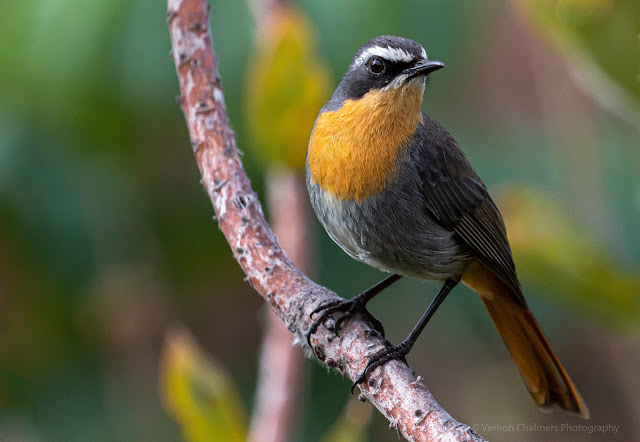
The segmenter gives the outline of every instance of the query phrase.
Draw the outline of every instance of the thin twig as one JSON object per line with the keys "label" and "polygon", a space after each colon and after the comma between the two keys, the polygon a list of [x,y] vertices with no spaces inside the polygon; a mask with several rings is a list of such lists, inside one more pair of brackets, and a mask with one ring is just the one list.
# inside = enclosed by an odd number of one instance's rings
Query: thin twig
{"label": "thin twig", "polygon": [[[258,378],[254,406],[248,438],[249,442],[278,442],[292,440],[299,415],[304,366],[301,350],[291,345],[292,335],[274,313],[264,308],[264,328],[259,360]],[[308,237],[307,207],[302,203],[304,188],[304,180],[284,166],[276,167],[268,171],[266,178],[266,190],[273,229],[282,247],[296,266],[307,274],[310,270],[310,251],[305,243]],[[288,0],[249,0],[254,20],[254,40],[257,51],[268,38],[267,30],[275,25],[269,26],[276,15],[277,10],[286,6]]]}
{"label": "thin twig", "polygon": [[[296,427],[296,421],[299,415],[304,366],[300,349],[291,345],[292,335],[274,313],[265,308],[264,313],[265,322],[263,339],[260,352],[258,379],[255,402],[248,439],[251,442],[279,442],[291,440]],[[266,188],[270,211],[271,223],[282,247],[299,269],[307,273],[311,270],[308,220],[309,206],[303,202],[307,199],[303,177],[284,166],[269,168],[266,178]]]}
{"label": "thin twig", "polygon": [[[293,265],[281,249],[265,221],[259,201],[251,188],[238,156],[234,134],[229,127],[220,80],[208,30],[208,6],[205,0],[168,0],[168,7],[172,52],[180,83],[181,103],[193,146],[198,146],[195,155],[202,177],[202,182],[210,198],[218,219],[218,224],[230,245],[234,256],[247,276],[249,282],[304,345],[304,334],[310,324],[310,313],[321,304],[338,298],[336,294],[312,281]],[[420,379],[415,379],[410,368],[398,361],[392,361],[370,373],[369,382],[360,386],[362,398],[370,401],[406,439],[415,441],[436,440],[483,440],[470,427],[455,420],[437,403]],[[353,381],[365,367],[368,356],[383,348],[384,342],[361,318],[356,317],[343,324],[339,337],[323,326],[312,337],[313,351],[322,363],[337,370]]]}

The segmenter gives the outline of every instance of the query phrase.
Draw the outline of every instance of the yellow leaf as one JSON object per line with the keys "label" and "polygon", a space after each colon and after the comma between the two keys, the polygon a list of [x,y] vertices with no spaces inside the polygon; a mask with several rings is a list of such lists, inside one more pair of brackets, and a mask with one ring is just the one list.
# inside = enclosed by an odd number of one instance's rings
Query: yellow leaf
{"label": "yellow leaf", "polygon": [[251,59],[246,81],[245,110],[248,128],[254,148],[266,163],[281,162],[296,170],[303,170],[309,136],[319,109],[324,105],[329,95],[329,73],[316,51],[311,25],[302,13],[290,6],[282,6],[273,11],[265,22],[265,28],[261,34],[260,43]]}
{"label": "yellow leaf", "polygon": [[366,436],[365,432],[371,419],[372,413],[372,406],[369,404],[364,404],[355,399],[350,399],[347,403],[345,408],[338,419],[323,438],[323,442],[365,442]]}
{"label": "yellow leaf", "polygon": [[171,331],[167,336],[160,367],[160,387],[162,399],[167,412],[177,421],[182,430],[185,440],[196,442],[225,441],[245,441],[247,429],[247,419],[232,381],[223,368],[200,350],[191,335],[183,328]]}

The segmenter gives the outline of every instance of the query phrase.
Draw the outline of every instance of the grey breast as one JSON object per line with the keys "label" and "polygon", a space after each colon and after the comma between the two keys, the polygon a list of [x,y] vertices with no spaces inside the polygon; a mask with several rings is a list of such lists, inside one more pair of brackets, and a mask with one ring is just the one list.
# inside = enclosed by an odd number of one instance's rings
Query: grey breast
{"label": "grey breast", "polygon": [[317,216],[331,238],[351,257],[382,270],[403,275],[426,279],[443,279],[461,275],[470,258],[455,240],[452,232],[439,224],[427,210],[421,193],[422,185],[413,156],[420,154],[420,148],[411,140],[398,156],[396,170],[400,171],[388,185],[385,191],[360,202],[338,200],[313,183],[307,173],[307,185],[312,205]]}

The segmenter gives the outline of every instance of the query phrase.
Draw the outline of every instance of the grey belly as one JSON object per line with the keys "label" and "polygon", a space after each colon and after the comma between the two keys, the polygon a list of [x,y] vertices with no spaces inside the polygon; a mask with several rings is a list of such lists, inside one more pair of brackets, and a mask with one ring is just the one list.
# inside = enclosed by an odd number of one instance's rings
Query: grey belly
{"label": "grey belly", "polygon": [[444,228],[430,217],[425,207],[415,203],[420,200],[420,195],[414,194],[404,186],[398,186],[400,191],[374,196],[359,204],[352,201],[340,201],[326,193],[315,184],[307,183],[312,205],[320,221],[332,239],[350,256],[369,265],[385,271],[418,278],[443,280],[447,278],[460,276],[468,264],[470,257],[455,240],[451,231]]}

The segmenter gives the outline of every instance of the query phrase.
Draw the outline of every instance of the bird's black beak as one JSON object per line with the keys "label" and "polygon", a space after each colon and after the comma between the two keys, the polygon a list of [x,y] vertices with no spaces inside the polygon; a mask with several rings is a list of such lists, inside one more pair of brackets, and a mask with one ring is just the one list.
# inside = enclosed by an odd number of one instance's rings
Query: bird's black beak
{"label": "bird's black beak", "polygon": [[407,80],[421,75],[426,75],[430,73],[445,67],[445,63],[438,61],[425,60],[418,61],[414,66],[403,71],[403,73],[407,75]]}

